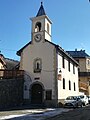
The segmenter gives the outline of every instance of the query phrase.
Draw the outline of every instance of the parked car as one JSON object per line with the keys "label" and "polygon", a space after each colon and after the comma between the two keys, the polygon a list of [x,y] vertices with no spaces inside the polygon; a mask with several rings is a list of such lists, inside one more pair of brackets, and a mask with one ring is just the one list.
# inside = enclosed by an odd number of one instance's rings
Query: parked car
{"label": "parked car", "polygon": [[81,95],[78,97],[80,97],[83,104],[85,107],[88,103],[88,97],[85,95]]}
{"label": "parked car", "polygon": [[66,98],[64,102],[64,106],[66,107],[70,107],[75,108],[80,106],[81,108],[82,106],[83,105],[81,100],[79,96],[70,96]]}
{"label": "parked car", "polygon": [[86,96],[88,97],[88,102],[90,105],[90,95]]}

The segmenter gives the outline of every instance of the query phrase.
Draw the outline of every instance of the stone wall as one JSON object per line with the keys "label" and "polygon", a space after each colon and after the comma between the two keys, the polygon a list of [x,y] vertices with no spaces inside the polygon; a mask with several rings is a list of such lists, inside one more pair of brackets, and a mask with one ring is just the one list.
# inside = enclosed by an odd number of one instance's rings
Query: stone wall
{"label": "stone wall", "polygon": [[3,108],[12,107],[17,106],[22,104],[23,100],[23,84],[24,80],[22,79],[0,79],[0,109]]}

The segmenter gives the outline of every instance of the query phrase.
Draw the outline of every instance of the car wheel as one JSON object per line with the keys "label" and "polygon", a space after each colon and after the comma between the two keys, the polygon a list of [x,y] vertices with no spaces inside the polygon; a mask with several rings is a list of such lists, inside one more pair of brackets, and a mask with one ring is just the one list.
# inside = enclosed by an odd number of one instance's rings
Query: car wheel
{"label": "car wheel", "polygon": [[78,104],[77,104],[73,106],[74,110],[76,108],[78,108]]}
{"label": "car wheel", "polygon": [[85,106],[85,103],[83,103],[83,106]]}

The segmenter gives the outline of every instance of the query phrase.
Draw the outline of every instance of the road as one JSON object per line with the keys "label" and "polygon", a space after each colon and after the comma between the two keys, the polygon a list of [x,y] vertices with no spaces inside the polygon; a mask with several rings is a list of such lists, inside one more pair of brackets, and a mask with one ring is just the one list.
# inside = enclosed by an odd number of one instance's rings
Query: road
{"label": "road", "polygon": [[41,108],[37,109],[32,109],[28,108],[30,109],[15,109],[17,110],[13,109],[13,110],[0,111],[0,120],[44,120],[44,119],[52,117],[58,115],[63,113],[61,112],[67,112],[71,109],[59,108],[47,108],[39,109]]}
{"label": "road", "polygon": [[65,112],[61,114],[51,118],[47,119],[44,120],[90,120],[90,106],[86,106],[88,107],[79,108],[72,110],[68,112]]}
{"label": "road", "polygon": [[73,109],[59,108],[53,108],[37,109],[30,109],[14,110],[0,111],[0,120],[90,120],[90,106],[85,107]]}

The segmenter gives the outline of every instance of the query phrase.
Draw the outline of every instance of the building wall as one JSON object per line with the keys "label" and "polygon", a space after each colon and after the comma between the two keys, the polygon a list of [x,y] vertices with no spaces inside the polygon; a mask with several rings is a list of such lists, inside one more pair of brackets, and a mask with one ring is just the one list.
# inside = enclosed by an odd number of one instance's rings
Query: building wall
{"label": "building wall", "polygon": [[0,70],[2,67],[2,63],[0,63]]}
{"label": "building wall", "polygon": [[4,67],[2,63],[0,61],[0,69],[4,69]]}
{"label": "building wall", "polygon": [[79,62],[80,68],[80,72],[85,72],[86,70],[86,59],[84,58],[81,59],[80,57]]}
{"label": "building wall", "polygon": [[[83,59],[79,58],[80,72],[88,72],[86,73],[90,72],[90,58],[81,58]],[[89,82],[90,76],[86,75],[88,76],[84,75],[86,76],[79,76],[79,80],[84,83],[88,85],[88,87],[85,91],[84,89],[84,94],[89,95],[90,95],[90,94]],[[80,89],[80,91],[83,91],[83,89]]]}
{"label": "building wall", "polygon": [[[39,82],[43,84],[44,85],[44,89],[47,90],[52,90],[52,98],[53,100],[56,99],[57,95],[56,97],[56,76],[55,78],[56,74],[56,51],[55,47],[51,44],[47,42],[41,42],[37,43],[33,42],[34,43],[30,45],[23,50],[21,57],[21,61],[20,66],[21,64],[20,68],[26,71],[26,72],[30,77],[30,79],[26,79],[25,83],[24,84],[26,87],[27,85],[27,90],[24,90],[24,99],[30,99],[30,92],[29,94],[30,86],[31,84],[38,81]],[[42,61],[42,68],[40,73],[34,73],[34,61],[36,58],[40,58]],[[38,80],[35,78],[39,78]],[[45,99],[45,94],[44,97]]]}
{"label": "building wall", "polygon": [[[67,58],[63,59],[65,60],[65,68],[62,67],[62,63],[63,65],[62,60],[62,55],[58,54],[58,74],[60,74],[59,71],[61,68],[61,80],[58,80],[58,99],[64,99],[68,96],[78,95],[79,94],[78,81],[78,68],[79,67],[75,66],[75,75],[73,72],[73,64],[71,61],[70,66],[70,72],[68,69],[68,59]],[[65,80],[65,89],[63,89],[63,77]],[[71,90],[69,90],[69,79],[71,82]],[[75,89],[76,89],[74,92],[74,82],[75,84]]]}
{"label": "building wall", "polygon": [[[51,41],[51,26],[50,22],[46,19],[45,20],[45,32],[46,30],[45,35],[45,39]],[[49,26],[49,34],[47,31],[47,23]]]}
{"label": "building wall", "polygon": [[90,72],[90,58],[87,58],[86,61],[86,71],[89,72]]}
{"label": "building wall", "polygon": [[80,67],[80,72],[90,72],[90,58],[78,58]]}
{"label": "building wall", "polygon": [[[90,95],[90,90],[89,83],[90,77],[86,76],[82,76],[84,77],[79,77],[79,81],[85,83],[87,86],[87,88],[85,87],[87,89],[83,90],[82,88],[82,91],[85,93],[83,94]],[[81,89],[79,90],[81,91]],[[83,87],[83,86],[82,85],[82,87]]]}
{"label": "building wall", "polygon": [[13,107],[16,106],[14,107],[19,106],[23,104],[23,79],[0,79],[0,110],[8,107]]}
{"label": "building wall", "polygon": [[[0,69],[5,69],[4,66],[5,65],[0,62]],[[0,77],[3,76],[3,71],[0,71]]]}
{"label": "building wall", "polygon": [[79,77],[79,80],[82,82],[89,83],[88,79],[89,80],[90,79],[86,76],[82,76],[84,77]]}
{"label": "building wall", "polygon": [[[51,44],[47,42],[42,42],[36,43],[34,40],[34,42],[26,47],[23,51],[21,55],[21,57],[20,68],[26,71],[26,75],[27,73],[30,77],[30,78],[26,76],[24,84],[24,86],[27,86],[27,90],[24,90],[24,99],[30,99],[30,87],[33,83],[38,81],[39,82],[43,84],[45,92],[47,90],[52,90],[52,100],[54,100],[58,99],[58,101],[65,99],[68,96],[77,95],[79,94],[78,77],[78,65],[77,67],[71,60],[70,65],[70,72],[68,69],[68,60],[65,55],[65,68],[63,68],[62,63],[63,65],[62,56],[63,56],[61,52],[61,54],[56,54],[56,48]],[[40,73],[34,73],[34,63],[33,61],[37,58],[41,58],[42,62],[42,69]],[[65,80],[65,89],[63,89],[63,77]],[[59,80],[57,79],[58,75],[59,74],[61,74],[61,80]],[[69,80],[71,83],[71,90],[69,90]],[[73,64],[74,64],[75,70],[75,75],[73,72]],[[75,84],[75,91],[74,88],[74,82]],[[59,72],[61,69],[61,73],[59,73]],[[45,93],[44,95],[44,100],[45,98]],[[35,78],[39,78],[38,80]]]}

